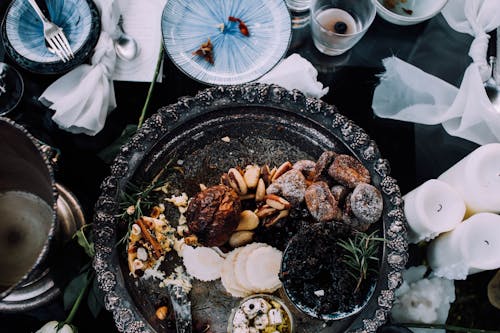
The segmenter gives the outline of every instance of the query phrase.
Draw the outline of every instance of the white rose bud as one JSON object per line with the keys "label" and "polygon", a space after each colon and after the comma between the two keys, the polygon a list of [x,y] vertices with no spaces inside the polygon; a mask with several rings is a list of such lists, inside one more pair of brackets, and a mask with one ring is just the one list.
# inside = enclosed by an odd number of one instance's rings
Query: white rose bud
{"label": "white rose bud", "polygon": [[67,324],[64,324],[59,330],[58,328],[59,322],[55,321],[50,321],[40,328],[36,333],[74,333],[74,332],[71,326]]}

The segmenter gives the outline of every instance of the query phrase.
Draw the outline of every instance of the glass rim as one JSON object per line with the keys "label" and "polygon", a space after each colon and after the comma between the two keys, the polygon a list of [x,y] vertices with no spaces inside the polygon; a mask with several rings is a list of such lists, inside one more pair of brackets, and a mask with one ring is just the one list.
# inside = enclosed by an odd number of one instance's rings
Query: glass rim
{"label": "glass rim", "polygon": [[328,29],[322,24],[317,20],[317,15],[314,15],[318,12],[324,10],[324,8],[336,8],[344,10],[344,9],[337,7],[330,6],[332,7],[325,6],[315,10],[313,5],[311,7],[310,12],[311,19],[322,31],[331,36],[344,37],[353,37],[365,33],[374,21],[376,14],[376,8],[372,1],[370,0],[371,8],[370,14],[366,23],[361,30],[355,32],[350,34],[343,34],[334,32]]}

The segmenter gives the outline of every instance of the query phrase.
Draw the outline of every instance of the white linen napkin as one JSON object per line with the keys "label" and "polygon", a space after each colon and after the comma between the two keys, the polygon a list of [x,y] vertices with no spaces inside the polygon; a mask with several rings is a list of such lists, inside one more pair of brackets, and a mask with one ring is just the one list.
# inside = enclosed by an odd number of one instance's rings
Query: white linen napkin
{"label": "white linen napkin", "polygon": [[484,89],[477,65],[473,63],[468,68],[465,73],[460,90],[444,81],[424,72],[418,68],[395,57],[391,57],[383,60],[386,71],[381,78],[380,83],[375,90],[372,107],[376,115],[380,117],[431,125],[442,124],[444,128],[449,134],[463,138],[482,145],[495,142],[500,142],[500,114],[494,109],[489,100]]}
{"label": "white linen napkin", "polygon": [[[118,0],[122,15],[124,31],[136,40],[139,48],[139,52],[136,58],[130,61],[126,61],[118,58],[116,64],[113,79],[117,81],[151,82],[154,75],[159,52],[162,45],[161,19],[163,10],[167,0]],[[157,82],[162,82],[162,76],[158,75]]]}
{"label": "white linen napkin", "polygon": [[442,124],[445,130],[451,135],[461,137],[481,145],[494,142],[500,142],[500,113],[496,111],[488,99],[482,82],[490,76],[491,70],[486,61],[486,55],[489,37],[485,32],[500,26],[500,0],[455,0],[448,3],[443,10],[443,15],[452,28],[460,32],[469,33],[475,37],[470,47],[469,54],[474,62],[466,70],[459,89],[395,57],[384,59],[384,64],[386,71],[382,76],[379,84],[375,90],[372,105],[375,114],[380,117],[426,124]]}
{"label": "white linen napkin", "polygon": [[40,97],[40,101],[51,109],[56,111],[52,119],[60,128],[73,133],[83,133],[89,135],[95,135],[103,128],[108,113],[116,107],[116,103],[112,78],[116,60],[113,40],[117,38],[119,31],[117,25],[120,14],[119,9],[115,0],[94,0],[101,14],[101,33],[93,55],[91,59],[91,65],[83,64],[61,77],[48,87]]}
{"label": "white linen napkin", "polygon": [[260,83],[277,84],[289,90],[297,89],[304,93],[307,96],[320,98],[329,92],[329,87],[324,88],[322,83],[317,80],[318,71],[314,67],[308,60],[295,53],[291,55],[282,61],[274,68],[264,76],[256,81]]}
{"label": "white linen napkin", "polygon": [[469,51],[469,55],[478,66],[482,80],[485,81],[489,78],[491,71],[486,58],[489,37],[486,32],[492,31],[500,25],[500,1],[496,0],[452,0],[443,8],[442,13],[449,25],[455,30],[462,33],[466,33],[475,36]]}

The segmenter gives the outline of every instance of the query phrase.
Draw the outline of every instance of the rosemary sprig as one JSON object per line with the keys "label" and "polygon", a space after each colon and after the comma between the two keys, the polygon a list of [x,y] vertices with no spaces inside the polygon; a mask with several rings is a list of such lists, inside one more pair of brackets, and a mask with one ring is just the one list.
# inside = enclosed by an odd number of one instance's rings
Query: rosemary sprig
{"label": "rosemary sprig", "polygon": [[123,237],[117,242],[117,245],[126,243],[130,235],[131,225],[141,217],[147,215],[148,213],[158,202],[155,197],[155,192],[160,191],[167,181],[163,176],[166,170],[170,168],[174,170],[177,170],[175,166],[171,167],[176,159],[175,157],[168,161],[164,167],[160,171],[153,179],[150,183],[139,185],[132,182],[129,182],[121,194],[120,203],[120,209],[122,212],[119,217],[125,222],[127,223],[127,231]]}
{"label": "rosemary sprig", "polygon": [[371,264],[380,260],[377,256],[378,248],[378,242],[386,240],[383,238],[376,237],[376,231],[369,235],[361,232],[355,232],[354,239],[350,238],[347,240],[339,240],[337,244],[345,250],[343,257],[343,261],[347,266],[349,268],[347,272],[357,281],[356,287],[354,293],[358,292],[362,283],[366,279],[369,272],[376,272],[376,271]]}

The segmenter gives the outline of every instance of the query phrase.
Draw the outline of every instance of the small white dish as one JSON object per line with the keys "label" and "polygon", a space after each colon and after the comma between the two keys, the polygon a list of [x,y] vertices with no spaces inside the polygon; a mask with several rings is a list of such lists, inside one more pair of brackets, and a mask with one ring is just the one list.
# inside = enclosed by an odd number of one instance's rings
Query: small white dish
{"label": "small white dish", "polygon": [[[402,0],[395,0],[391,1],[385,0],[373,0],[375,4],[378,15],[387,21],[394,24],[406,26],[420,23],[433,17],[439,13],[449,0],[407,0],[403,2]],[[389,9],[384,3],[391,2],[395,4],[393,8]]]}

